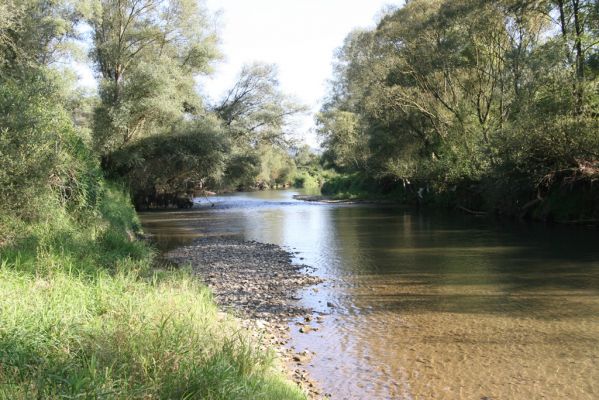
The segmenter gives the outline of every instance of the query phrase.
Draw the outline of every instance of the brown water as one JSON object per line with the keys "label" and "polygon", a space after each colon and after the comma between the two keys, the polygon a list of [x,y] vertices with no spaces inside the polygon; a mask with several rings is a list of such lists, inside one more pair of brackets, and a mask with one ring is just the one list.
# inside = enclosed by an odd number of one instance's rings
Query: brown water
{"label": "brown water", "polygon": [[154,233],[164,249],[182,244],[199,235],[227,235],[277,244],[298,253],[296,261],[316,267],[316,273],[328,279],[326,284],[305,291],[300,302],[328,315],[317,333],[301,334],[292,324],[292,343],[298,351],[307,348],[317,353],[307,370],[337,399],[599,399],[599,232],[593,230],[516,224],[502,224],[472,217],[427,215],[385,207],[311,204],[293,200],[288,191],[240,194],[212,199],[217,204],[185,212],[142,213],[142,220],[147,231]]}

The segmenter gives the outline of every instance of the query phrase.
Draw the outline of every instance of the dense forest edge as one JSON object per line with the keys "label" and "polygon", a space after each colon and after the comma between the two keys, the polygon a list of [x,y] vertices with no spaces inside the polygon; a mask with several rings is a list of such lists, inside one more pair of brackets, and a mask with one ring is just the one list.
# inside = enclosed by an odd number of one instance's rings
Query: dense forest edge
{"label": "dense forest edge", "polygon": [[494,214],[526,219],[562,222],[599,222],[599,5],[596,1],[548,1],[530,2],[511,0],[489,2],[472,0],[446,1],[411,0],[399,9],[389,10],[372,30],[357,30],[349,34],[336,56],[335,73],[328,98],[317,118],[324,149],[322,160],[326,167],[336,169],[341,175],[326,182],[322,193],[338,198],[384,198],[403,203],[457,209],[476,214]]}

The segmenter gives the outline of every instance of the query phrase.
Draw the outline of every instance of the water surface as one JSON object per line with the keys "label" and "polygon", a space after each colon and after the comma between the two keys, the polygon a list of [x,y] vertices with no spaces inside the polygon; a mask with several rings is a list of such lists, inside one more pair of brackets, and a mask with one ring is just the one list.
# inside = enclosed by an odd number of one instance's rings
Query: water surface
{"label": "water surface", "polygon": [[297,253],[295,262],[312,265],[327,283],[304,291],[300,302],[328,315],[318,331],[303,335],[292,325],[292,345],[299,351],[305,348],[317,352],[308,371],[336,399],[599,399],[599,232],[588,229],[502,223],[461,215],[450,216],[422,213],[381,206],[313,204],[293,200],[291,191],[242,194],[211,198],[214,208],[202,198],[200,208],[189,211],[151,212],[141,214],[145,230],[155,235],[163,250],[187,243],[194,237],[208,235],[225,235],[277,244]]}

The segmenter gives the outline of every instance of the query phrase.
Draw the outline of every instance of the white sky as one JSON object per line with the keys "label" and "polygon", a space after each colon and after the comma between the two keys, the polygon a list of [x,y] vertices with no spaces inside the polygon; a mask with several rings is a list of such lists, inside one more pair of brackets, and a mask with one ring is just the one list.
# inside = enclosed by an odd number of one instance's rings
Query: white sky
{"label": "white sky", "polygon": [[[243,64],[259,61],[278,64],[279,70],[279,79],[283,90],[311,108],[314,113],[320,108],[320,103],[326,93],[326,81],[331,77],[333,56],[335,49],[341,46],[348,33],[356,28],[374,27],[376,21],[376,17],[387,4],[400,4],[402,0],[206,0],[206,4],[213,13],[219,11],[221,47],[225,60],[215,66],[215,75],[203,80],[205,93],[213,99],[218,99],[233,83]],[[313,131],[313,115],[308,115],[301,122],[298,132],[303,140],[312,146],[316,146],[317,140]]]}
{"label": "white sky", "polygon": [[[295,97],[302,103],[311,107],[313,112],[319,111],[321,101],[326,93],[326,82],[331,76],[334,50],[341,46],[346,35],[355,28],[373,27],[377,16],[385,5],[399,5],[403,0],[204,0],[212,14],[219,13],[218,21],[221,50],[225,59],[215,65],[215,73],[210,77],[201,79],[202,92],[214,100],[219,99],[226,90],[231,87],[243,65],[257,61],[278,64],[280,85],[286,93]],[[313,115],[307,115],[300,123],[298,130],[299,138],[314,147],[318,145],[313,129]],[[92,72],[83,64],[77,64],[77,71],[84,86],[95,86]]]}

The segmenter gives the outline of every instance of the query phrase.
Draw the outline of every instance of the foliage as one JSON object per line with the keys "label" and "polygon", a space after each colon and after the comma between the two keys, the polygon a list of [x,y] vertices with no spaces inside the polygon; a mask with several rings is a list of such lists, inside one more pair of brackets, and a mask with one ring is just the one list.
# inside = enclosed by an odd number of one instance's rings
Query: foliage
{"label": "foliage", "polygon": [[330,179],[332,179],[336,174],[333,170],[323,167],[321,157],[317,154],[307,145],[304,145],[296,149],[294,159],[297,168],[297,172],[293,178],[293,183],[294,187],[307,189],[316,191],[320,189],[323,184]]}
{"label": "foliage", "polygon": [[256,178],[260,172],[261,160],[259,154],[253,149],[247,147],[242,149],[236,148],[234,153],[228,158],[223,182],[221,182],[222,186],[236,189],[253,188],[256,182]]}
{"label": "foliage", "polygon": [[305,107],[296,103],[282,92],[279,86],[276,66],[269,64],[257,63],[243,67],[236,82],[219,104],[214,107],[214,111],[220,118],[234,140],[236,145],[256,147],[267,144],[283,147],[287,140],[286,136],[289,132],[284,131],[294,117],[306,111]]}
{"label": "foliage", "polygon": [[283,150],[270,146],[262,146],[257,150],[261,161],[261,166],[259,174],[257,178],[260,185],[264,184],[267,187],[276,187],[287,184],[291,181],[291,177],[295,174],[296,168],[294,160]]}
{"label": "foliage", "polygon": [[[477,0],[435,1],[411,0],[403,7],[383,16],[375,30],[352,32],[338,53],[334,78],[329,98],[317,120],[325,149],[324,160],[342,172],[358,171],[380,181],[397,181],[409,186],[415,182],[438,192],[446,192],[475,185],[478,193],[487,192],[495,184],[519,195],[502,205],[509,208],[535,197],[539,183],[548,174],[561,169],[575,169],[599,159],[597,40],[599,21],[595,2],[578,0],[529,2],[512,1],[482,2]],[[494,205],[493,195],[488,198],[489,207]]]}
{"label": "foliage", "polygon": [[222,178],[225,168],[226,157],[229,147],[228,140],[220,130],[215,128],[211,121],[194,121],[182,123],[180,127],[176,127],[168,134],[152,136],[140,140],[116,152],[112,153],[110,162],[111,168],[108,172],[116,179],[124,179],[128,184],[137,205],[148,205],[158,194],[191,195],[197,190],[201,189],[208,183],[218,182]]}
{"label": "foliage", "polygon": [[136,140],[167,129],[188,114],[196,114],[202,110],[201,100],[194,91],[194,75],[209,71],[209,63],[218,55],[215,49],[216,37],[208,27],[206,15],[197,2],[189,0],[171,1],[158,0],[128,1],[102,0],[90,21],[93,30],[94,44],[92,56],[101,75],[100,91],[101,105],[96,109],[94,134],[97,148],[102,154],[108,154]]}
{"label": "foliage", "polygon": [[210,292],[186,271],[151,271],[152,251],[142,242],[129,240],[130,232],[140,226],[125,194],[116,187],[107,187],[100,202],[100,215],[82,224],[61,208],[49,210],[48,219],[27,225],[20,241],[10,246],[0,247],[0,363],[0,398],[14,399],[79,397],[99,397],[115,399],[167,398],[202,398],[225,399],[264,398],[301,399],[303,395],[274,372],[272,355],[261,350],[236,325],[235,321],[217,311]]}
{"label": "foliage", "polygon": [[0,3],[0,68],[4,69],[3,74],[18,74],[29,68],[39,66],[46,66],[56,62],[62,58],[67,58],[72,54],[73,40],[77,38],[77,25],[85,16],[89,8],[87,1],[58,0],[49,1],[39,0],[7,0]]}
{"label": "foliage", "polygon": [[0,164],[0,202],[2,206],[2,213],[11,214],[29,220],[39,217],[45,213],[46,201],[58,203],[72,211],[82,211],[94,209],[99,198],[101,173],[95,157],[77,135],[69,116],[61,104],[52,99],[56,94],[56,89],[42,70],[18,80],[10,78],[0,80]]}
{"label": "foliage", "polygon": [[260,188],[275,187],[290,183],[296,167],[289,151],[292,143],[290,130],[293,126],[295,118],[307,109],[283,93],[279,86],[276,66],[268,64],[255,63],[243,67],[236,82],[219,103],[212,107],[212,111],[219,119],[232,144],[232,153],[223,185],[236,188]]}
{"label": "foliage", "polygon": [[122,1],[102,0],[90,21],[94,36],[93,59],[102,78],[100,85],[100,104],[95,108],[93,130],[95,148],[102,156],[102,166],[112,178],[124,180],[131,188],[137,206],[157,205],[166,206],[177,201],[177,197],[209,186],[230,188],[280,185],[289,182],[294,169],[293,161],[287,153],[289,143],[288,132],[294,117],[306,110],[280,91],[275,66],[264,64],[253,64],[243,68],[237,82],[219,104],[206,111],[194,88],[195,77],[210,70],[210,63],[216,56],[214,35],[208,27],[208,16],[194,1],[167,2],[162,0]]}
{"label": "foliage", "polygon": [[317,116],[317,121],[320,133],[324,138],[323,147],[327,149],[323,157],[325,161],[342,170],[353,170],[366,167],[369,152],[368,145],[365,135],[361,134],[360,120],[358,115],[351,112],[335,109],[323,112]]}

